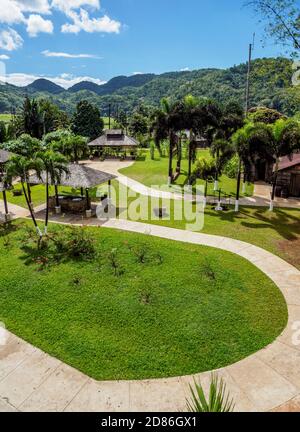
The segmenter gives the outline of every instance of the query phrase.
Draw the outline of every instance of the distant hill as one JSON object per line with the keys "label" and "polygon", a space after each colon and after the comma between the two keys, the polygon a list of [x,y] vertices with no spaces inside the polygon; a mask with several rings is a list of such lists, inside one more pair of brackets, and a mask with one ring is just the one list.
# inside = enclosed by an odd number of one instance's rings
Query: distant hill
{"label": "distant hill", "polygon": [[99,95],[104,95],[113,93],[123,88],[128,87],[140,87],[155,78],[155,74],[137,74],[129,77],[123,76],[119,76],[112,79],[106,83],[102,85],[98,85],[92,82],[84,81],[80,83],[76,84],[70,88],[69,87],[69,92],[73,93],[84,90],[90,91],[94,92]]}
{"label": "distant hill", "polygon": [[[119,76],[112,79],[105,84],[99,85],[86,81],[81,82],[66,90],[48,80],[37,80],[26,88],[22,88],[10,85],[0,85],[0,113],[9,113],[13,107],[17,109],[22,105],[25,94],[30,91],[30,96],[38,98],[48,98],[62,109],[70,113],[74,111],[78,102],[83,98],[98,106],[103,116],[107,115],[109,103],[114,109],[124,110],[130,113],[141,103],[154,107],[159,106],[162,97],[168,97],[172,100],[178,100],[189,94],[199,97],[206,97],[214,99],[220,103],[224,103],[232,99],[244,105],[247,64],[241,64],[227,69],[217,69],[213,68],[178,72],[170,72],[159,75],[151,74],[134,75],[129,77]],[[250,84],[250,106],[257,106],[262,105],[277,109],[287,115],[292,115],[300,110],[300,87],[293,87],[292,80],[293,70],[291,61],[284,58],[265,58],[253,60]]]}
{"label": "distant hill", "polygon": [[49,80],[45,79],[38,79],[26,87],[26,89],[41,92],[47,92],[53,94],[57,94],[61,93],[66,90],[65,89]]}

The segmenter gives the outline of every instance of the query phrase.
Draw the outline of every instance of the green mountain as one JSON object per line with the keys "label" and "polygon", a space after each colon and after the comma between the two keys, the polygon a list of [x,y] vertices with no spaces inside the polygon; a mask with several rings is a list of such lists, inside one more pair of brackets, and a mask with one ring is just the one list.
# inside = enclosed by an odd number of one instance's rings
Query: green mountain
{"label": "green mountain", "polygon": [[[99,107],[103,115],[107,115],[109,103],[113,105],[113,110],[122,109],[131,112],[141,103],[155,107],[159,106],[160,100],[164,97],[169,97],[174,100],[179,99],[190,93],[196,96],[212,98],[223,104],[232,98],[244,104],[247,64],[242,64],[228,69],[204,69],[192,71],[164,73],[160,75],[150,74],[135,75],[130,77],[117,77],[100,86],[90,82],[82,82],[66,90],[46,80],[36,82],[25,88],[21,88],[10,85],[0,85],[0,113],[10,112],[12,108],[19,109],[26,93],[33,97],[40,98],[48,98],[64,110],[72,114],[79,100],[86,99]],[[293,115],[300,110],[300,87],[292,86],[292,76],[294,72],[292,68],[292,62],[284,58],[265,58],[253,60],[250,84],[250,106],[257,106],[262,105],[277,109],[288,115]]]}
{"label": "green mountain", "polygon": [[58,94],[63,92],[64,88],[56,84],[49,80],[45,79],[38,79],[26,87],[27,90],[35,92],[47,92],[53,94]]}

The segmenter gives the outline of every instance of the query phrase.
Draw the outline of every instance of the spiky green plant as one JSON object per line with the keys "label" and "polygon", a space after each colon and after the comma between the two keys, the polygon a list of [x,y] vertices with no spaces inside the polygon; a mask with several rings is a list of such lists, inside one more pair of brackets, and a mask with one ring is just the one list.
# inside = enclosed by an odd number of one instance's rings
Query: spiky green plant
{"label": "spiky green plant", "polygon": [[212,374],[210,387],[208,401],[205,395],[201,382],[198,383],[194,380],[194,389],[190,384],[191,398],[189,401],[187,398],[187,407],[189,412],[232,412],[234,409],[234,402],[231,398],[229,393],[226,389],[226,385],[223,380],[216,375]]}

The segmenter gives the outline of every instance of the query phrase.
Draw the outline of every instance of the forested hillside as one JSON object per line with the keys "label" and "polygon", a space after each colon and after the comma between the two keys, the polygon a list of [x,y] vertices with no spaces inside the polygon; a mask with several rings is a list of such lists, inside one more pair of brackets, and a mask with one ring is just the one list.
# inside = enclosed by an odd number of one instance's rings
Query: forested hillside
{"label": "forested hillside", "polygon": [[[38,86],[33,83],[26,88],[21,88],[10,85],[0,85],[0,112],[4,113],[20,107],[26,94],[39,98],[49,98],[61,108],[70,113],[74,111],[76,105],[80,100],[85,99],[99,107],[103,115],[107,114],[109,104],[113,105],[113,109],[125,110],[131,112],[141,103],[151,106],[158,106],[162,97],[169,97],[173,99],[178,99],[190,94],[212,98],[222,103],[232,98],[244,104],[245,87],[247,68],[245,63],[225,70],[213,69],[205,69],[193,71],[167,73],[160,75],[148,74],[129,77],[118,77],[114,78],[102,86],[86,82],[80,83],[68,90],[57,91],[60,90],[50,82],[48,87],[44,80],[38,82]],[[277,109],[288,115],[300,111],[300,87],[292,87],[292,61],[282,58],[276,59],[262,59],[254,60],[252,64],[250,102],[251,106],[262,105]]]}

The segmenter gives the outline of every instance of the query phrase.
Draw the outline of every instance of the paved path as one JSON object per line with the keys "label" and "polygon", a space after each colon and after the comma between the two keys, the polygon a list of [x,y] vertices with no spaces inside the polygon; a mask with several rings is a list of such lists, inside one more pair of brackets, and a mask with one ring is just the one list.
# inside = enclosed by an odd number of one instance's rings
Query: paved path
{"label": "paved path", "polygon": [[[209,372],[191,376],[166,379],[135,381],[99,382],[94,380],[9,333],[8,343],[0,348],[0,411],[18,410],[24,411],[186,411],[185,399],[188,395],[188,384],[200,378],[204,388],[208,388],[210,377]],[[235,253],[253,263],[274,281],[282,292],[288,305],[289,321],[286,329],[274,343],[253,355],[233,365],[219,369],[218,374],[225,379],[229,389],[236,401],[236,411],[300,410],[300,345],[293,345],[293,325],[300,320],[300,272],[288,263],[266,251],[250,244],[224,237],[195,233],[163,227],[126,221],[111,220],[102,225],[105,227],[141,233],[188,243],[210,246]]]}
{"label": "paved path", "polygon": [[[117,180],[122,184],[126,186],[135,192],[143,195],[167,199],[182,199],[182,195],[173,191],[166,186],[166,191],[159,191],[153,188],[148,187],[135,180],[132,179],[119,173],[119,170],[126,167],[130,166],[135,162],[129,161],[120,161],[116,160],[114,161],[104,161],[102,162],[90,161],[81,162],[91,167],[117,176]],[[240,199],[240,205],[260,207],[269,207],[270,199],[270,186],[264,183],[260,183],[255,184],[254,193],[253,197],[245,197]],[[275,198],[275,206],[282,208],[300,208],[300,199],[291,199]],[[192,194],[187,194],[184,199],[193,200],[194,198]]]}

